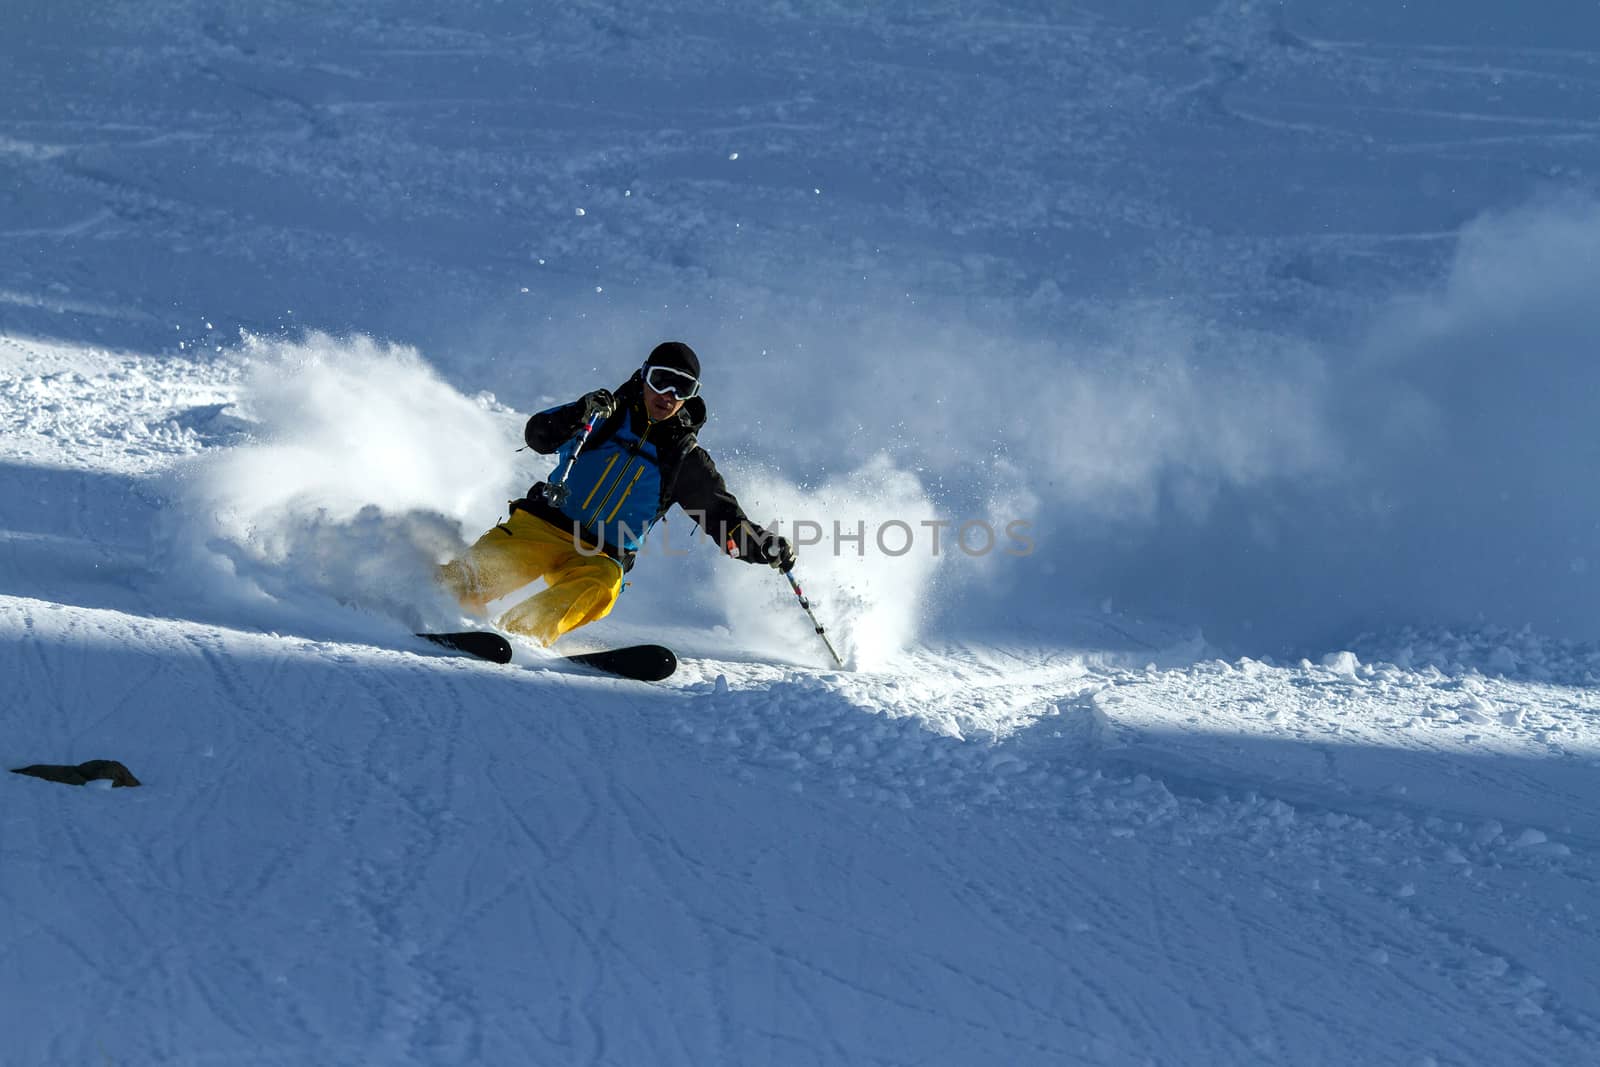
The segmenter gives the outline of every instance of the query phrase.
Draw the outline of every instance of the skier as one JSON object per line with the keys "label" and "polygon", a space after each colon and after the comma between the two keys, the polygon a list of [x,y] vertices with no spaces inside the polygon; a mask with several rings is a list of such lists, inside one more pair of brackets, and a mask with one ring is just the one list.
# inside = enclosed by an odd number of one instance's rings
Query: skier
{"label": "skier", "polygon": [[[797,557],[791,542],[754,524],[745,514],[696,436],[708,415],[700,390],[700,361],[688,344],[672,341],[656,345],[645,362],[615,393],[599,388],[576,401],[534,414],[524,428],[527,446],[542,454],[557,454],[559,471],[572,462],[564,483],[537,482],[523,499],[511,502],[509,519],[483,534],[464,556],[441,567],[441,580],[471,613],[485,615],[487,604],[542,577],[547,588],[509,609],[499,621],[503,629],[535,638],[547,647],[563,634],[608,615],[648,531],[676,503],[730,555],[748,562],[769,564],[787,574]],[[580,446],[577,433],[594,418],[598,421]]]}

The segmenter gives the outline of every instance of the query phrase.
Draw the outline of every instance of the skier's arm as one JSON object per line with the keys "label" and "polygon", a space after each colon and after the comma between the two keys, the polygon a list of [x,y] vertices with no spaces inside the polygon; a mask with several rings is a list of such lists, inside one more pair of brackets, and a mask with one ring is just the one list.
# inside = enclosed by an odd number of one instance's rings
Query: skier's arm
{"label": "skier's arm", "polygon": [[684,458],[676,481],[674,499],[725,552],[747,562],[768,564],[771,560],[765,547],[771,539],[768,532],[750,520],[726,485],[710,456],[698,444]]}
{"label": "skier's arm", "polygon": [[615,400],[608,390],[601,389],[590,393],[574,402],[536,413],[527,422],[524,433],[525,441],[530,448],[542,454],[553,453],[574,436],[590,414],[601,410],[607,417],[615,407]]}

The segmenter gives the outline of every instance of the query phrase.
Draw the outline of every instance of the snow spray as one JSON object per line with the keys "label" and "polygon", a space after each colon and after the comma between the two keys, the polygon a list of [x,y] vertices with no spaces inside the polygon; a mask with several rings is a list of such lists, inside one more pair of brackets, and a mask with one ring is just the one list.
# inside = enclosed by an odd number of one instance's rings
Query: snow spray
{"label": "snow spray", "polygon": [[237,413],[255,427],[248,442],[196,463],[182,478],[183,517],[193,560],[212,596],[250,600],[254,624],[266,603],[298,616],[324,612],[327,598],[417,625],[440,603],[431,569],[500,516],[518,481],[512,458],[518,418],[488,397],[467,398],[446,384],[414,351],[361,338],[341,339],[315,334],[295,343],[248,338],[240,356],[247,368]]}
{"label": "snow spray", "polygon": [[[920,550],[893,555],[881,552],[871,537],[842,551],[827,543],[803,550],[798,566],[804,570],[808,597],[831,620],[830,632],[839,638],[839,656],[859,670],[885,667],[916,638],[932,580],[944,557]],[[854,472],[808,490],[768,474],[739,471],[735,479],[744,508],[754,521],[781,532],[803,518],[826,526],[842,518],[874,529],[896,521],[912,526],[938,522],[937,510],[917,477],[881,455]],[[714,596],[743,644],[780,658],[794,658],[797,649],[808,650],[827,662],[806,618],[784,602],[793,598],[786,586],[772,582],[767,568],[720,566],[712,569]]]}

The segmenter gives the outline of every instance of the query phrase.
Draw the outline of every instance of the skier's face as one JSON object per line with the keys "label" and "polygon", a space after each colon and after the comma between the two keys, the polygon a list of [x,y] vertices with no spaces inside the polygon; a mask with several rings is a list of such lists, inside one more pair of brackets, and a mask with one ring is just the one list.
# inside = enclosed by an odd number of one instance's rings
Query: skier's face
{"label": "skier's face", "polygon": [[683,407],[684,401],[677,398],[669,393],[659,393],[652,389],[647,384],[644,389],[644,400],[647,412],[651,421],[660,421],[673,417]]}

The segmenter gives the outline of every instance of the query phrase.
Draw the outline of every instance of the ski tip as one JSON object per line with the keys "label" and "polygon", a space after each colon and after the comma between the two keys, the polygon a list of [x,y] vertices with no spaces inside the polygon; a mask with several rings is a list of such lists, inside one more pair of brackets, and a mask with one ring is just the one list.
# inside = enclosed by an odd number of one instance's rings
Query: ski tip
{"label": "ski tip", "polygon": [[634,680],[650,682],[661,681],[672,675],[678,667],[677,658],[671,649],[660,645],[636,645],[622,648],[563,656],[567,661],[617,676]]}
{"label": "ski tip", "polygon": [[512,659],[513,650],[508,640],[499,634],[486,631],[469,631],[453,633],[440,633],[420,632],[416,636],[445,648],[499,664],[509,664]]}

